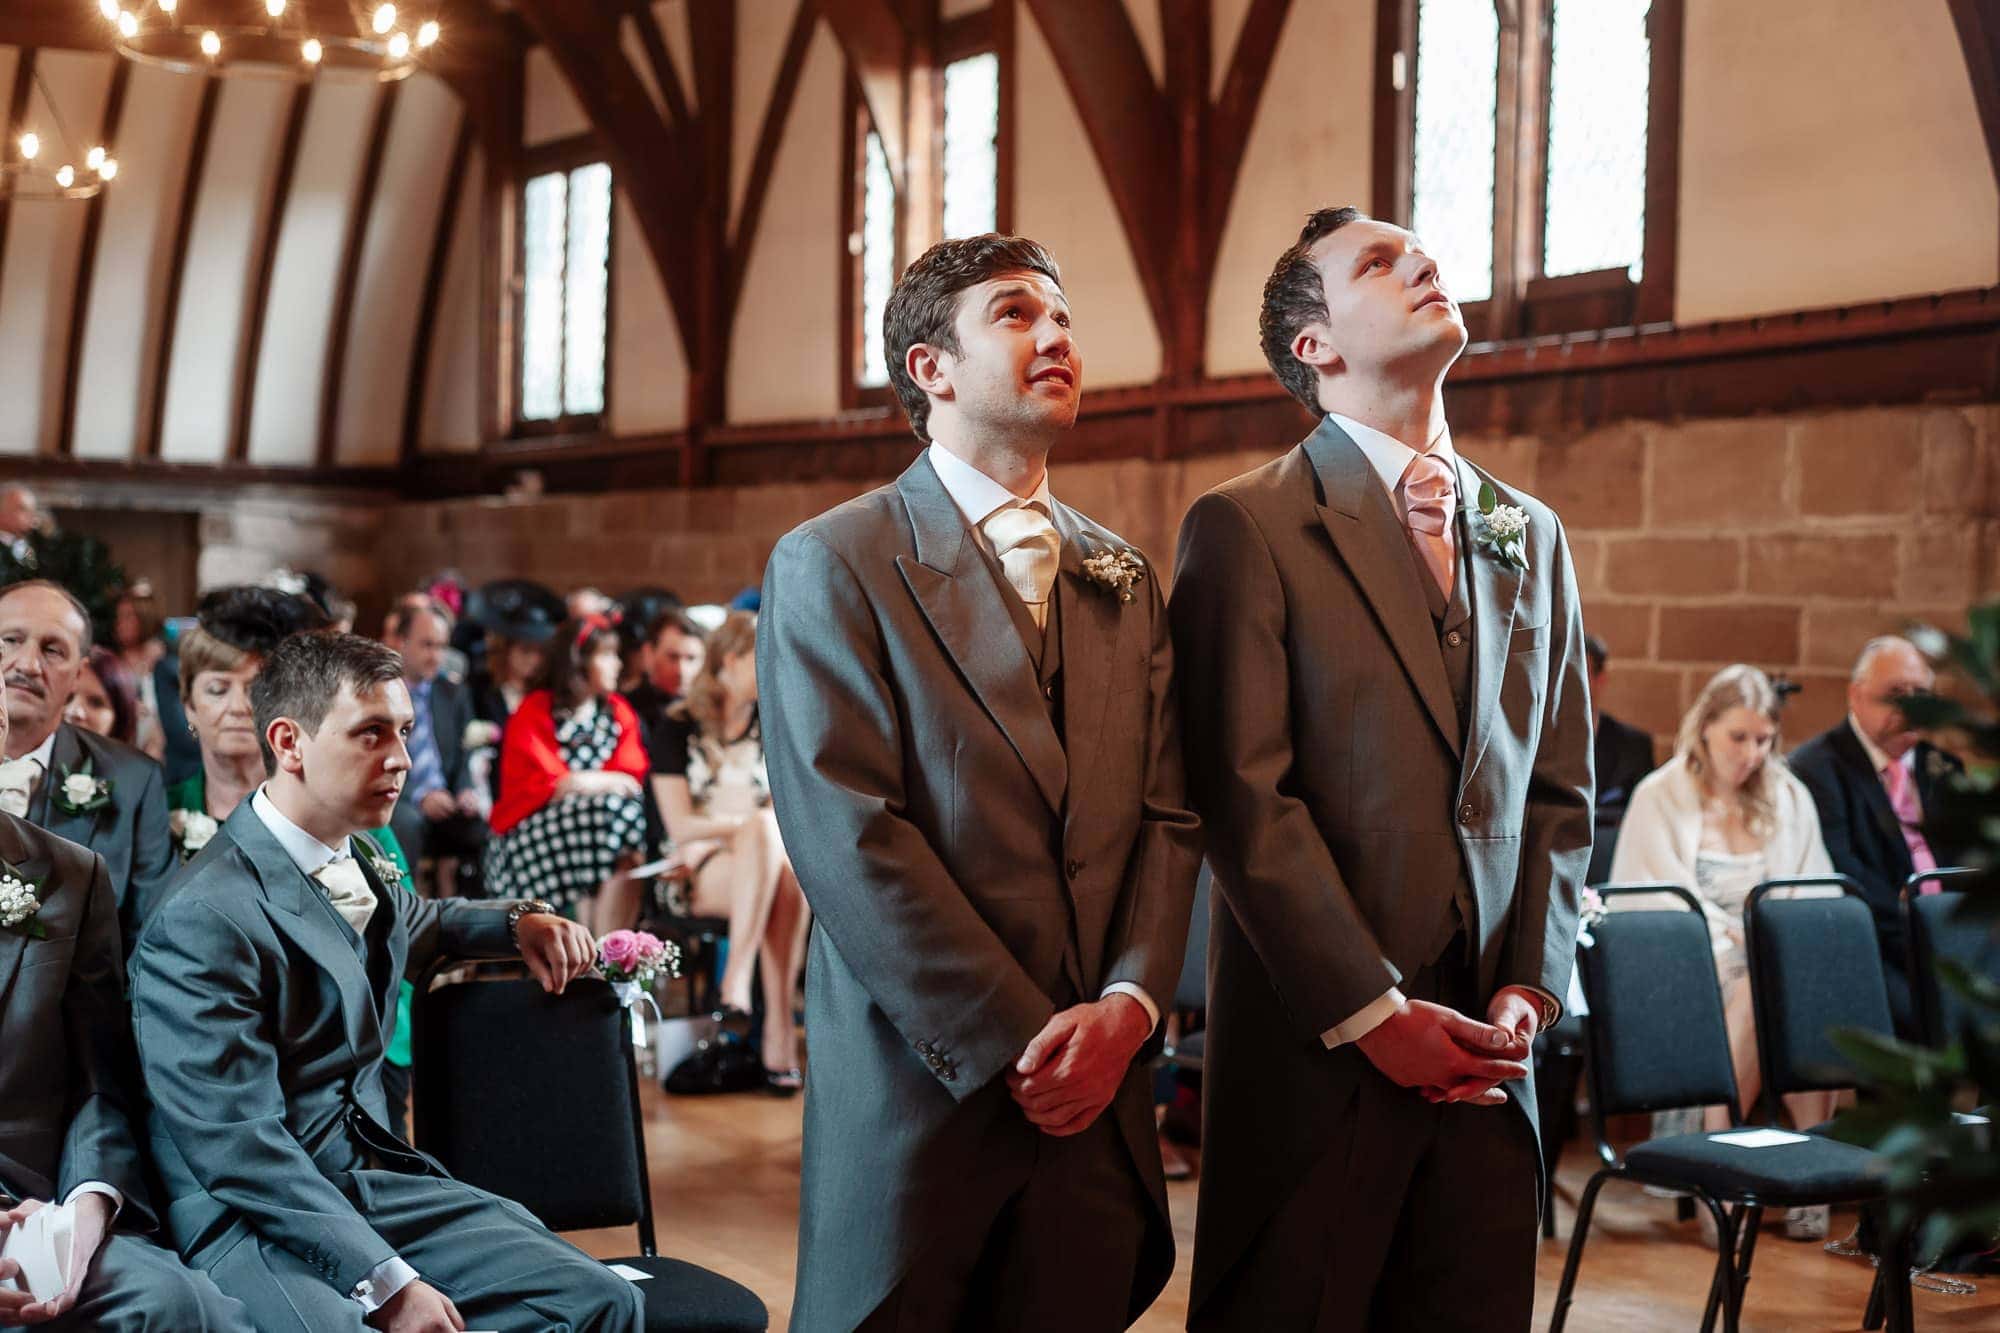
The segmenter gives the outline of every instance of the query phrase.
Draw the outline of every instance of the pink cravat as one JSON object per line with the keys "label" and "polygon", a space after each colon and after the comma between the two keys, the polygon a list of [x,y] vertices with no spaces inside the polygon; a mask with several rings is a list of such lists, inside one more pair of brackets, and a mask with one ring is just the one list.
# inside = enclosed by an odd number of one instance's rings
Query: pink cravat
{"label": "pink cravat", "polygon": [[1457,499],[1449,465],[1431,453],[1416,455],[1399,481],[1398,496],[1411,539],[1444,596],[1449,599],[1455,582],[1456,567],[1452,523]]}
{"label": "pink cravat", "polygon": [[[1910,854],[1914,871],[1921,872],[1937,869],[1937,863],[1921,830],[1922,812],[1910,770],[1899,760],[1892,760],[1882,771],[1881,775],[1891,804]],[[1934,881],[1923,885],[1923,893],[1937,893],[1940,887]]]}

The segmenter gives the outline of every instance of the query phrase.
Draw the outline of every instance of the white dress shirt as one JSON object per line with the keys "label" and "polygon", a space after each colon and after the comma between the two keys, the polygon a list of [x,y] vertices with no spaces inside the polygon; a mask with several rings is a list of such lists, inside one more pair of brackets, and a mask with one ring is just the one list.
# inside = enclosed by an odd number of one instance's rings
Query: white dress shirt
{"label": "white dress shirt", "polygon": [[[980,526],[994,513],[1022,502],[1021,498],[997,481],[935,442],[928,448],[928,456],[937,475],[974,535],[990,555],[996,554]],[[1117,993],[1126,994],[1140,1004],[1149,1019],[1150,1030],[1158,1027],[1161,1012],[1142,987],[1130,982],[1114,982],[1104,989],[1101,998]],[[1038,506],[1052,517],[1053,513],[1050,489],[1046,469],[1042,481],[1025,502]]]}
{"label": "white dress shirt", "polygon": [[[310,879],[327,864],[351,853],[350,849],[330,847],[297,825],[281,812],[261,784],[251,799],[251,809],[302,872]],[[349,1294],[368,1314],[374,1313],[420,1276],[410,1264],[398,1256],[391,1256],[372,1269]]]}
{"label": "white dress shirt", "polygon": [[[1427,450],[1419,451],[1380,430],[1338,413],[1327,413],[1328,419],[1345,432],[1363,453],[1389,498],[1392,509],[1400,516],[1403,512],[1396,499],[1402,479],[1410,464],[1422,452],[1443,461],[1457,478],[1457,462],[1448,425]],[[1395,1013],[1406,1001],[1399,989],[1393,986],[1379,998],[1320,1035],[1329,1049],[1361,1039]],[[1533,987],[1521,987],[1542,1003],[1544,1017],[1561,1014],[1561,1006],[1545,992]],[[1457,550],[1456,522],[1447,529]],[[1484,1015],[1469,1015],[1482,1021]]]}

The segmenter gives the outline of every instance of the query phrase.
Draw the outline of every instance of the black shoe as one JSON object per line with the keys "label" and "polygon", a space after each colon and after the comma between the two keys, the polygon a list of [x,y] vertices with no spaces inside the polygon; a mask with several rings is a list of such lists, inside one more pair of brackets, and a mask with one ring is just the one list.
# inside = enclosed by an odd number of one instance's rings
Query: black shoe
{"label": "black shoe", "polygon": [[772,1095],[784,1098],[795,1096],[803,1089],[803,1073],[797,1066],[788,1069],[778,1070],[765,1069],[764,1074],[766,1088]]}
{"label": "black shoe", "polygon": [[702,1043],[670,1071],[662,1081],[665,1091],[682,1095],[703,1095],[749,1091],[765,1085],[765,1072],[760,1059],[741,1042],[723,1038]]}

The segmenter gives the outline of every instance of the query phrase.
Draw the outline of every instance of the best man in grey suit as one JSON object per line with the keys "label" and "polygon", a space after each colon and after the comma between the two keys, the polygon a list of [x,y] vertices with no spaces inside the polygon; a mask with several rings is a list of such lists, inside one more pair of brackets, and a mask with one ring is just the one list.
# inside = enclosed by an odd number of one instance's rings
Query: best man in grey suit
{"label": "best man in grey suit", "polygon": [[[133,1122],[143,1107],[133,1055],[115,902],[103,858],[13,816],[0,812],[0,874],[30,886],[37,903],[18,921],[19,907],[0,915],[0,1152],[0,1238],[42,1206],[56,1202],[75,1205],[77,1216],[69,1287],[57,1297],[38,1302],[26,1291],[0,1291],[0,1325],[83,1330],[148,1330],[152,1333],[252,1333],[245,1310],[151,1239],[161,1224],[150,1197]],[[18,1278],[18,1265],[0,1260],[0,1278]]]}
{"label": "best man in grey suit", "polygon": [[1572,966],[1577,904],[1591,839],[1591,723],[1575,577],[1556,515],[1453,454],[1440,385],[1468,336],[1431,260],[1409,232],[1344,209],[1316,213],[1266,284],[1261,331],[1265,355],[1287,389],[1323,420],[1297,449],[1200,497],[1183,523],[1172,614],[1181,678],[1191,788],[1206,825],[1215,878],[1203,1168],[1189,1326],[1198,1330],[1527,1329],[1532,1307],[1540,1173],[1532,1093],[1523,1064],[1536,1031],[1556,1019]]}
{"label": "best man in grey suit", "polygon": [[1085,1333],[1126,1327],[1156,1296],[1172,1267],[1171,1235],[1142,1055],[1179,969],[1196,865],[1197,820],[1185,809],[1164,608],[1152,568],[1114,534],[1050,497],[1046,456],[1076,418],[1082,368],[1055,262],[1033,241],[988,235],[936,245],[900,278],[884,318],[890,377],[926,451],[896,482],[815,518],[780,541],[766,572],[758,646],[762,723],[777,814],[815,918],[806,979],[813,1045],[807,1093],[795,1330],[1057,1329]]}
{"label": "best man in grey suit", "polygon": [[593,964],[590,937],[543,905],[425,900],[384,884],[387,865],[353,835],[385,823],[410,765],[404,743],[413,713],[399,658],[379,643],[324,631],[286,639],[266,660],[251,694],[270,778],[185,870],[171,899],[147,926],[131,971],[139,1053],[153,1103],[150,1140],[168,1198],[167,1227],[185,1259],[246,1305],[262,1333],[379,1329],[442,1333],[471,1326],[531,1333],[581,1329],[636,1333],[643,1315],[635,1288],[545,1230],[519,1206],[454,1180],[390,1131],[380,1072],[398,981],[439,957],[496,958],[519,953],[546,988],[557,991]]}
{"label": "best man in grey suit", "polygon": [[[34,580],[8,586],[0,595],[0,652],[6,653],[5,706],[11,724],[4,763],[0,763],[0,810],[18,815],[58,836],[96,852],[105,860],[116,899],[125,954],[129,957],[142,926],[164,897],[178,862],[172,846],[164,781],[159,765],[136,749],[65,723],[60,717],[88,655],[92,634],[88,613],[72,594],[53,582]],[[79,800],[90,786],[90,778],[103,786]]]}

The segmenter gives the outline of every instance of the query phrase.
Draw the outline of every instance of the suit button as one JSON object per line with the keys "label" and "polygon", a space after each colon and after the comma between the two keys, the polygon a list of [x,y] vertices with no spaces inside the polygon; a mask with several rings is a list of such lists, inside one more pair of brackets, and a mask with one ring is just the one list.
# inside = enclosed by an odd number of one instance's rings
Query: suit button
{"label": "suit button", "polygon": [[1468,825],[1474,822],[1477,812],[1471,804],[1466,804],[1461,807],[1459,814],[1461,822]]}
{"label": "suit button", "polygon": [[1448,633],[1446,637],[1447,644],[1452,647],[1457,647],[1463,642],[1463,638],[1460,632],[1454,630]]}
{"label": "suit button", "polygon": [[932,1054],[932,1047],[928,1042],[918,1041],[916,1045],[915,1049],[921,1054],[927,1057]]}
{"label": "suit button", "polygon": [[1065,867],[1068,879],[1075,880],[1083,868],[1083,862],[1072,857],[1066,863]]}

